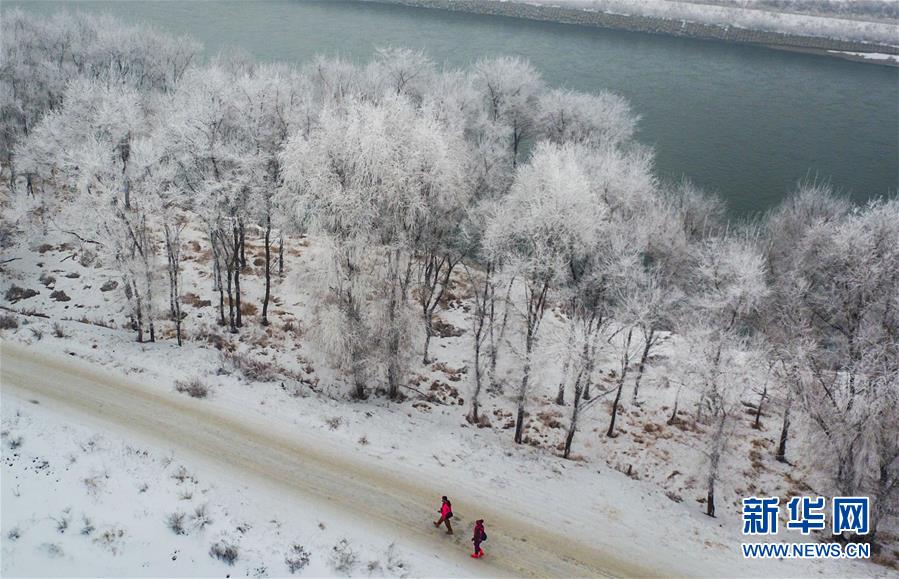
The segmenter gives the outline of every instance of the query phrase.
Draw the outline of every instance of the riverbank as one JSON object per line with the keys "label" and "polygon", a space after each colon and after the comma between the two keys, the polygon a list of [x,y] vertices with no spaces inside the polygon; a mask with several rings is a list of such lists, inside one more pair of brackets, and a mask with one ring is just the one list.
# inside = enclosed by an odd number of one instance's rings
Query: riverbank
{"label": "riverbank", "polygon": [[798,51],[836,57],[880,65],[899,66],[893,58],[865,58],[862,54],[875,53],[894,56],[899,54],[899,46],[877,43],[844,40],[815,36],[806,36],[712,24],[635,15],[617,14],[572,7],[543,5],[497,0],[365,0],[372,2],[442,10],[545,21],[656,34],[759,45],[777,49]]}

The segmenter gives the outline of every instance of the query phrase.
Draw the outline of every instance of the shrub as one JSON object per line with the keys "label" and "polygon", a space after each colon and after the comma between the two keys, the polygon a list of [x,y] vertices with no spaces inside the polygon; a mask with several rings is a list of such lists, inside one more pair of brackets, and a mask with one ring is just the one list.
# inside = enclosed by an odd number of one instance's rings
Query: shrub
{"label": "shrub", "polygon": [[193,306],[199,308],[211,306],[211,300],[204,300],[200,298],[197,294],[191,292],[187,292],[181,297],[182,303]]}
{"label": "shrub", "polygon": [[106,473],[96,473],[91,476],[83,479],[88,494],[92,496],[98,496],[105,488],[107,476]]}
{"label": "shrub", "polygon": [[14,541],[18,540],[21,536],[21,531],[17,525],[8,532],[7,537],[10,541]]}
{"label": "shrub", "polygon": [[220,560],[229,565],[233,566],[238,558],[238,547],[224,540],[221,540],[211,546],[210,551],[210,556]]}
{"label": "shrub", "polygon": [[187,394],[194,398],[206,398],[209,394],[209,387],[198,378],[194,378],[187,380],[175,380],[175,388],[177,392]]}
{"label": "shrub", "polygon": [[243,315],[248,316],[256,315],[258,311],[258,307],[254,304],[249,302],[242,302],[241,305],[240,310]]}
{"label": "shrub", "polygon": [[71,300],[71,299],[64,291],[60,290],[56,290],[51,293],[50,297],[56,301],[63,302],[67,302]]}
{"label": "shrub", "polygon": [[330,560],[331,565],[335,572],[350,575],[357,562],[358,556],[356,552],[351,548],[347,539],[341,539],[332,549]]}
{"label": "shrub", "polygon": [[391,543],[388,548],[387,553],[387,568],[392,574],[401,575],[406,565],[405,561],[402,560],[397,552],[396,545],[395,543]]}
{"label": "shrub", "polygon": [[5,294],[5,299],[11,303],[15,303],[21,300],[28,299],[40,294],[35,290],[23,288],[16,285],[12,285]]}
{"label": "shrub", "polygon": [[53,327],[53,335],[58,338],[66,338],[67,336],[62,325],[58,322],[54,322]]}
{"label": "shrub", "polygon": [[60,534],[64,534],[68,528],[69,524],[69,518],[64,515],[56,520],[57,526],[57,530]]}
{"label": "shrub", "polygon": [[276,368],[271,362],[255,358],[246,353],[240,352],[233,352],[223,351],[222,355],[224,360],[245,378],[250,381],[268,382],[273,381],[277,378],[278,374]]}
{"label": "shrub", "polygon": [[119,553],[121,549],[123,540],[125,533],[123,529],[116,527],[109,527],[92,540],[94,543],[108,550],[115,555]]}
{"label": "shrub", "polygon": [[100,292],[106,292],[114,290],[118,287],[118,281],[114,280],[107,280],[100,288]]}
{"label": "shrub", "polygon": [[204,341],[218,350],[229,350],[233,347],[228,343],[227,339],[213,330],[202,328],[196,333],[196,339]]}
{"label": "shrub", "polygon": [[168,528],[177,535],[188,535],[185,526],[185,513],[181,512],[176,512],[166,516],[166,524]]}
{"label": "shrub", "polygon": [[180,484],[182,484],[187,481],[190,481],[196,484],[197,481],[196,478],[191,475],[184,466],[180,466],[171,477],[171,478],[175,480]]}
{"label": "shrub", "polygon": [[83,525],[80,531],[81,535],[85,536],[89,536],[94,532],[95,528],[91,520],[87,516],[83,516]]}
{"label": "shrub", "polygon": [[301,545],[297,544],[293,544],[285,557],[285,562],[291,574],[293,574],[301,570],[307,566],[310,560],[310,553]]}
{"label": "shrub", "polygon": [[40,283],[46,287],[50,286],[56,282],[56,278],[55,277],[44,272],[40,275],[39,279]]}
{"label": "shrub", "polygon": [[196,506],[194,513],[191,518],[192,520],[193,527],[198,530],[202,530],[213,522],[208,512],[207,504]]}
{"label": "shrub", "polygon": [[16,317],[10,314],[4,314],[0,316],[0,329],[18,329],[19,325],[18,321]]}

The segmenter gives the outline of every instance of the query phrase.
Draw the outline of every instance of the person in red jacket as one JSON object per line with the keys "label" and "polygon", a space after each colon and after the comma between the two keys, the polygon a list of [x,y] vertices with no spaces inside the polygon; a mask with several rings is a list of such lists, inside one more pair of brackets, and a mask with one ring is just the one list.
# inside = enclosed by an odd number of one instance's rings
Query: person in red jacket
{"label": "person in red jacket", "polygon": [[442,504],[439,510],[440,518],[436,521],[434,521],[434,526],[438,528],[441,524],[445,524],[448,534],[452,535],[453,532],[450,520],[453,517],[452,506],[450,502],[446,496],[442,496]]}
{"label": "person in red jacket", "polygon": [[474,527],[472,541],[474,544],[474,551],[471,557],[476,558],[480,558],[484,556],[484,552],[480,547],[480,545],[487,537],[484,526],[484,519],[478,519]]}

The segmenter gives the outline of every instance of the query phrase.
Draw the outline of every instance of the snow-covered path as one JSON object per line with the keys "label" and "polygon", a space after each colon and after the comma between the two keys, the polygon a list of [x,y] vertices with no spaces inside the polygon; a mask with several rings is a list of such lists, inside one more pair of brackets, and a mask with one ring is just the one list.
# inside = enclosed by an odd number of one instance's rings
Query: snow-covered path
{"label": "snow-covered path", "polygon": [[[443,552],[449,549],[466,549],[470,520],[458,519],[456,536],[451,539],[431,527],[434,499],[442,492],[423,483],[330,451],[320,443],[303,445],[244,417],[227,414],[195,400],[159,392],[132,381],[95,369],[80,361],[46,356],[7,342],[3,344],[0,380],[4,394],[37,401],[53,410],[78,413],[78,417],[165,446],[214,464],[223,475],[253,484],[279,486],[279,491],[329,503],[329,507],[343,510],[366,526],[380,527],[403,536],[418,549]],[[602,576],[616,575],[645,576],[659,573],[634,563],[621,561],[574,537],[557,534],[534,520],[525,520],[514,513],[494,511],[454,484],[452,492],[456,512],[472,512],[475,503],[478,514],[489,521],[491,538],[488,559],[463,563],[473,575]]]}

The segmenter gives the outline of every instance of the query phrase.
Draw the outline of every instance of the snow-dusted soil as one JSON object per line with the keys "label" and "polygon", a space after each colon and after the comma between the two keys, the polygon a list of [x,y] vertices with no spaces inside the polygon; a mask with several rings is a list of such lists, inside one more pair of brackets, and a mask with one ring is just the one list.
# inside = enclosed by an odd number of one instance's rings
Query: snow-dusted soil
{"label": "snow-dusted soil", "polygon": [[[126,324],[121,288],[100,291],[118,276],[67,236],[51,230],[30,240],[24,234],[1,256],[8,261],[0,279],[0,304],[19,326],[2,330],[2,575],[287,575],[285,556],[295,543],[310,553],[306,575],[386,575],[559,574],[585,568],[592,573],[724,576],[886,576],[892,569],[864,561],[746,561],[741,556],[740,498],[753,494],[787,496],[813,493],[814,480],[772,458],[779,425],[775,412],[763,414],[761,430],[752,429],[750,415],[738,426],[722,468],[717,519],[703,515],[704,427],[686,416],[673,427],[666,423],[678,390],[666,384],[663,346],[641,388],[641,406],[631,404],[628,385],[617,438],[605,437],[609,407],[600,403],[583,416],[571,461],[558,456],[570,409],[552,403],[561,373],[558,351],[551,346],[562,330],[553,313],[548,313],[524,445],[512,445],[512,390],[520,369],[515,353],[507,348],[498,371],[507,392],[486,392],[481,403],[492,424],[478,429],[464,420],[471,388],[469,306],[461,276],[440,318],[455,329],[432,344],[433,365],[413,364],[409,385],[432,396],[425,400],[409,389],[406,402],[392,403],[377,395],[364,402],[348,401],[349,388],[329,368],[306,335],[315,322],[309,287],[321,264],[317,240],[298,240],[286,246],[286,276],[276,281],[270,327],[262,328],[250,307],[241,333],[232,336],[217,326],[206,242],[196,230],[185,245],[186,343],[179,349],[170,323],[160,322],[158,342],[138,344]],[[455,499],[457,535],[449,540],[430,524],[443,493]],[[479,516],[487,519],[487,559],[468,559],[470,522]],[[242,282],[247,302],[259,307],[262,288],[259,263],[249,266]],[[92,388],[79,398],[74,379],[102,368],[108,399]],[[197,401],[175,390],[175,381],[198,378],[212,389],[208,397]],[[210,556],[210,548],[221,541],[239,547],[234,568]],[[47,356],[46,370],[24,372],[6,367],[10,356],[25,360]],[[107,384],[130,385],[153,403],[131,404]],[[4,297],[13,284],[39,293],[14,303]],[[168,527],[168,516],[183,511],[187,535],[177,535]],[[614,351],[604,355],[602,385],[613,381]],[[193,521],[196,508],[205,504],[212,522],[201,530]],[[335,549],[358,553],[351,570],[342,569]],[[318,463],[340,465],[313,484],[311,474]],[[248,250],[248,262],[256,262],[262,250],[255,241]],[[680,392],[680,408],[691,408],[690,392]],[[183,466],[191,476],[182,481],[172,478]],[[160,412],[162,408],[188,409],[188,415]],[[357,488],[369,489],[361,499],[347,495]],[[95,530],[82,536],[85,515]],[[781,532],[777,540],[808,540]],[[64,533],[57,530],[63,518],[70,519]],[[793,443],[791,457],[803,451]],[[518,335],[510,329],[513,350]]]}

